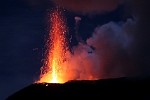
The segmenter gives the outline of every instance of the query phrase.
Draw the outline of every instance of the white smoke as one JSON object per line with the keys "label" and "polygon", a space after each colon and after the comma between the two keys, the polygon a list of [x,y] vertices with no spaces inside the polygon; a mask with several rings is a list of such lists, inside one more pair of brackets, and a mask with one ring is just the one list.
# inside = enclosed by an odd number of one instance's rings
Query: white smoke
{"label": "white smoke", "polygon": [[72,75],[67,77],[69,80],[82,79],[80,80],[87,79],[94,79],[111,78],[115,78],[119,77],[130,76],[132,72],[133,67],[131,63],[130,64],[129,53],[130,49],[129,49],[134,39],[133,38],[130,34],[131,30],[134,26],[135,22],[131,19],[129,19],[125,22],[118,22],[120,23],[110,22],[102,26],[98,26],[93,33],[92,37],[88,39],[87,38],[86,44],[81,43],[73,48],[73,54],[68,53],[68,59],[64,64],[67,75]]}

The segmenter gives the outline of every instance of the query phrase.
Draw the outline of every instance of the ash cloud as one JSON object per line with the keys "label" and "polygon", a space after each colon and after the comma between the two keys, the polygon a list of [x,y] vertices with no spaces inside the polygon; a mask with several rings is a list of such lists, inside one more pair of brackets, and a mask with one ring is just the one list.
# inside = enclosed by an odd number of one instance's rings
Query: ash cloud
{"label": "ash cloud", "polygon": [[117,8],[118,6],[118,5],[122,4],[123,0],[52,0],[55,4],[60,6],[71,11],[72,11],[84,14],[99,13],[99,12],[101,13],[105,12],[109,12]]}

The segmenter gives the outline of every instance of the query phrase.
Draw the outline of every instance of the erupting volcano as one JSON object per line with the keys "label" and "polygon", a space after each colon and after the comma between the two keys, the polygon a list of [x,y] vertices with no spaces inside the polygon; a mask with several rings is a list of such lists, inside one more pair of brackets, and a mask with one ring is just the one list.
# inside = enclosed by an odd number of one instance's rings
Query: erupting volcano
{"label": "erupting volcano", "polygon": [[48,38],[46,46],[47,46],[47,48],[45,57],[46,56],[44,63],[44,65],[41,70],[40,80],[38,82],[57,83],[62,83],[66,82],[65,78],[62,77],[62,64],[65,60],[65,55],[68,47],[67,45],[67,41],[65,37],[66,35],[67,29],[64,18],[63,17],[62,11],[58,9],[54,9],[50,15],[50,22],[51,22],[49,34],[49,38]]}
{"label": "erupting volcano", "polygon": [[[83,43],[79,41],[80,42],[78,46],[74,47],[70,50],[73,50],[70,52],[68,48],[67,36],[66,34],[68,31],[65,19],[63,15],[63,11],[57,8],[58,9],[52,10],[52,11],[49,17],[50,19],[49,35],[46,44],[46,50],[44,62],[42,69],[41,67],[41,72],[40,79],[36,82],[41,83],[45,82],[50,83],[64,83],[70,80],[95,80],[99,79],[99,64],[95,57],[95,55],[89,45]],[[96,67],[95,65],[96,63]]]}

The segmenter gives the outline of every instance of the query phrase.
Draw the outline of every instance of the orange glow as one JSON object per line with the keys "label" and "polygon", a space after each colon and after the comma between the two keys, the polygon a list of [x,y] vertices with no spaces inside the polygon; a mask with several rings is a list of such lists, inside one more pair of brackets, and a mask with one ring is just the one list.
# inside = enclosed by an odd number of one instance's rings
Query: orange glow
{"label": "orange glow", "polygon": [[49,17],[50,18],[50,22],[49,33],[46,45],[46,49],[44,63],[42,67],[41,68],[41,72],[40,77],[38,81],[35,82],[40,83],[46,82],[49,83],[64,83],[70,80],[95,80],[99,78],[97,76],[99,75],[96,70],[100,70],[98,69],[93,69],[93,67],[96,63],[96,68],[98,68],[97,63],[98,65],[97,61],[93,60],[94,55],[90,54],[88,54],[86,47],[86,45],[82,44],[81,44],[73,50],[73,53],[71,53],[68,49],[67,36],[66,38],[67,28],[66,23],[63,16],[62,11],[58,9],[54,9],[56,10],[53,10]]}
{"label": "orange glow", "polygon": [[55,9],[50,15],[50,27],[49,38],[46,45],[47,47],[46,56],[45,60],[44,65],[41,70],[40,80],[37,82],[41,82],[56,83],[62,83],[66,82],[66,80],[62,78],[62,64],[65,60],[65,55],[68,48],[67,43],[65,36],[65,35],[67,31],[67,27],[66,27],[64,19],[62,13],[59,9]]}

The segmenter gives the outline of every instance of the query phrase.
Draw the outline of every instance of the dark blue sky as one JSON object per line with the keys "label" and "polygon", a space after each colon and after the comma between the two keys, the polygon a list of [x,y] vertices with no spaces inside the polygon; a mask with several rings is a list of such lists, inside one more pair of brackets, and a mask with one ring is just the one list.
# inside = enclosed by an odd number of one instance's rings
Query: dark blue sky
{"label": "dark blue sky", "polygon": [[[41,65],[42,67],[42,62],[44,50],[43,51],[45,37],[48,33],[47,24],[48,20],[47,19],[47,14],[49,10],[49,9],[53,8],[54,5],[50,2],[44,2],[44,3],[40,5],[41,4],[34,6],[29,3],[30,2],[26,2],[23,0],[5,0],[0,2],[0,98],[1,100],[5,98],[9,95],[22,88],[34,82],[34,80],[38,78],[40,70]],[[70,45],[72,46],[77,44],[77,42],[75,38],[75,32],[74,28],[75,26],[75,22],[74,17],[79,15],[82,19],[82,23],[81,21],[79,31],[81,37],[85,40],[89,37],[90,37],[95,28],[99,25],[102,25],[109,22],[110,21],[116,21],[114,22],[122,21],[126,21],[126,19],[131,16],[127,14],[126,13],[123,6],[119,6],[116,10],[108,13],[102,14],[97,14],[92,16],[92,17],[88,15],[83,15],[71,12],[72,11],[66,11],[65,14],[67,21],[67,22],[69,29],[69,35],[74,37]],[[144,59],[149,59],[149,56],[145,56],[148,57]],[[140,55],[144,55],[146,54],[142,54]]]}
{"label": "dark blue sky", "polygon": [[25,86],[34,82],[33,80],[38,74],[41,64],[42,54],[42,50],[44,38],[44,34],[46,33],[45,28],[45,19],[46,9],[43,8],[34,10],[28,5],[18,0],[13,0],[11,1],[5,1],[0,3],[0,32],[0,41],[1,39],[0,46],[0,80],[1,78],[0,87],[0,99],[2,100],[12,93],[21,88]]}

